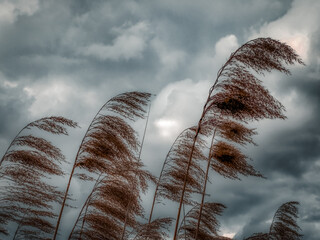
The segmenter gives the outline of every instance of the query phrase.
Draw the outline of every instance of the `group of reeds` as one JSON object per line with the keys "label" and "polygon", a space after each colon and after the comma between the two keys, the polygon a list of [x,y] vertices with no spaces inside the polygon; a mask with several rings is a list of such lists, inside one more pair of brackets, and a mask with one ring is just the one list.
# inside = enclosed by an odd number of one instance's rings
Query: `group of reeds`
{"label": "group of reeds", "polygon": [[[255,143],[253,138],[257,131],[248,127],[250,122],[265,119],[285,119],[284,106],[269,93],[257,76],[276,70],[287,74],[291,73],[286,66],[303,62],[290,46],[270,38],[259,38],[247,42],[230,55],[228,59],[218,72],[209,93],[197,124],[186,129],[176,138],[165,158],[159,177],[153,176],[144,166],[141,156],[150,110],[151,94],[142,92],[129,92],[118,95],[106,102],[97,113],[85,133],[75,154],[75,158],[66,160],[61,150],[45,139],[50,135],[68,135],[68,128],[76,128],[78,123],[62,117],[46,117],[30,123],[19,132],[7,149],[0,162],[0,239],[61,239],[62,234],[69,239],[148,240],[174,239],[207,240],[230,239],[219,235],[219,223],[216,216],[221,215],[225,207],[222,203],[206,201],[208,181],[211,175],[217,174],[227,178],[237,180],[242,176],[264,177],[250,163],[248,156],[244,152],[244,146]],[[274,216],[268,232],[264,233],[255,233],[245,239],[299,240],[302,236],[297,222],[298,202],[291,201],[281,205]],[[176,202],[177,217],[153,218],[153,212],[158,202]],[[74,207],[70,191],[73,181],[82,182],[91,189],[86,195],[81,197],[83,205]],[[147,215],[142,203],[141,195],[147,191],[150,184],[156,184],[151,210]],[[78,212],[74,222],[63,222],[69,226],[66,233],[61,234],[61,223],[66,215],[66,208]],[[145,119],[145,128],[141,138],[133,127],[133,122],[138,119]],[[71,172],[66,172],[61,168],[71,163]],[[66,179],[57,187],[55,178]]]}

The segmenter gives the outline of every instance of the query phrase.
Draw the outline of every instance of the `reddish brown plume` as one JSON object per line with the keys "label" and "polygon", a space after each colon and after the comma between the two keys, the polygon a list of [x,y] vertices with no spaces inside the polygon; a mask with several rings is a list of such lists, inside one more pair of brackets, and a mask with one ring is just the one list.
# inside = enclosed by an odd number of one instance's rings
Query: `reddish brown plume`
{"label": "reddish brown plume", "polygon": [[[209,240],[216,239],[212,237],[219,237],[218,233],[220,225],[217,219],[217,216],[221,215],[225,208],[224,204],[208,202],[203,205],[203,218],[201,219],[201,223],[198,235],[199,239],[204,240]],[[198,204],[192,208],[186,215],[182,221],[179,230],[178,235],[179,233],[179,239],[184,240],[193,239],[197,230],[197,224],[199,213],[200,205]]]}
{"label": "reddish brown plume", "polygon": [[[119,239],[119,230],[128,224],[131,228],[136,225],[136,217],[142,216],[142,207],[140,201],[140,191],[146,190],[148,181],[153,179],[152,175],[148,172],[142,169],[143,165],[138,160],[138,153],[140,146],[135,130],[130,126],[129,122],[138,118],[144,118],[146,112],[145,108],[149,102],[151,94],[138,92],[131,92],[121,94],[111,99],[103,105],[94,118],[89,127],[80,145],[69,180],[59,217],[54,238],[56,238],[62,214],[68,194],[71,180],[74,174],[82,180],[92,180],[97,179],[95,185],[80,213],[70,237],[87,239],[92,236],[91,232],[94,231],[98,239],[102,237],[105,239]],[[120,200],[116,195],[123,196],[122,203],[115,200]],[[129,211],[126,210],[129,202],[133,201]]]}
{"label": "reddish brown plume", "polygon": [[274,240],[280,239],[287,240],[298,240],[302,239],[302,235],[299,233],[301,229],[300,228],[297,223],[298,213],[298,208],[299,202],[291,201],[292,202],[287,202],[281,205],[276,212],[273,219],[269,232],[269,239]]}
{"label": "reddish brown plume", "polygon": [[143,224],[137,228],[137,232],[133,237],[129,237],[128,239],[139,240],[164,240],[168,239],[169,235],[166,233],[170,230],[169,229],[170,224],[171,226],[172,218],[159,218],[152,221],[153,222]]}
{"label": "reddish brown plume", "polygon": [[256,233],[249,237],[244,240],[300,240],[304,237],[300,233],[301,229],[297,223],[298,213],[298,208],[299,202],[291,201],[292,202],[287,202],[283,204],[279,207],[274,215],[272,222],[269,229],[269,233]]}
{"label": "reddish brown plume", "polygon": [[[194,176],[194,172],[192,172],[192,167],[196,161],[196,144],[202,134],[207,134],[211,132],[212,136],[210,147],[207,167],[204,180],[198,223],[199,228],[206,189],[206,185],[210,166],[219,173],[228,178],[238,178],[238,174],[247,175],[262,176],[247,163],[247,157],[243,155],[239,149],[232,145],[234,143],[239,143],[243,145],[247,143],[253,143],[251,137],[253,130],[248,129],[243,125],[236,125],[240,122],[245,123],[252,120],[258,120],[266,118],[277,118],[284,119],[284,108],[281,103],[271,96],[267,89],[261,84],[261,82],[253,73],[261,74],[275,70],[289,74],[289,69],[284,65],[290,65],[296,63],[304,64],[298,56],[290,46],[270,38],[257,38],[246,43],[236,50],[218,72],[216,79],[210,90],[197,126],[194,132],[193,138],[189,143],[188,152],[185,151],[181,159],[184,164],[177,169],[178,174],[175,176],[171,174],[173,178],[171,182],[167,180],[166,187],[168,189],[172,188],[174,193],[178,191],[179,205],[174,236],[176,240],[179,223],[181,208],[185,202],[185,196],[188,200],[190,186],[195,186],[194,182],[190,181]],[[216,134],[222,136],[231,143],[215,142]],[[181,190],[177,190],[176,180],[180,178],[183,182]],[[176,197],[172,199],[171,194],[168,198],[176,201]],[[197,239],[198,229],[195,235],[195,239]],[[227,123],[221,125],[220,122]],[[216,163],[211,163],[212,159]],[[163,171],[160,178],[162,180]]]}
{"label": "reddish brown plume", "polygon": [[[290,46],[269,38],[260,38],[250,41],[243,45],[233,53],[219,71],[215,82],[209,92],[209,96],[204,108],[203,117],[204,121],[199,120],[199,128],[201,129],[203,125],[209,125],[213,123],[211,128],[214,129],[211,142],[205,179],[198,222],[198,229],[200,228],[200,224],[202,211],[202,206],[204,201],[208,176],[210,167],[216,172],[227,178],[235,179],[239,179],[238,175],[262,177],[262,175],[258,172],[248,163],[248,159],[235,144],[245,145],[254,143],[251,137],[257,132],[247,128],[244,124],[249,120],[258,120],[266,118],[272,119],[276,118],[285,119],[283,112],[285,110],[281,103],[274,98],[262,84],[262,83],[252,72],[259,74],[276,70],[289,74],[291,72],[283,64],[303,63],[302,61]],[[194,239],[198,239],[198,230],[197,231]],[[217,136],[224,140],[216,140]]]}
{"label": "reddish brown plume", "polygon": [[266,233],[256,233],[251,236],[245,239],[246,240],[269,240],[269,235]]}
{"label": "reddish brown plume", "polygon": [[[163,240],[167,239],[172,218],[159,218],[152,221],[152,216],[155,204],[163,199],[168,199],[179,203],[174,235],[174,239],[213,240],[228,240],[229,238],[218,235],[219,223],[216,218],[225,209],[224,205],[216,203],[205,203],[206,189],[211,170],[225,178],[238,179],[242,176],[264,177],[249,163],[249,157],[243,153],[243,147],[249,144],[256,145],[252,138],[257,132],[247,126],[248,122],[266,119],[286,119],[284,106],[270,94],[258,77],[274,70],[290,74],[287,65],[303,62],[290,46],[270,38],[258,38],[245,43],[232,54],[218,72],[204,105],[198,124],[185,130],[177,137],[167,155],[158,180],[156,181],[150,172],[146,171],[140,159],[144,136],[140,144],[137,132],[132,128],[132,122],[145,117],[151,94],[140,92],[131,92],[120,94],[106,102],[97,113],[88,128],[78,148],[64,192],[60,191],[50,183],[50,176],[64,176],[61,164],[66,161],[61,151],[45,138],[35,135],[32,130],[43,131],[47,134],[68,134],[67,127],[76,127],[77,123],[62,117],[54,117],[42,118],[27,125],[14,138],[0,162],[0,235],[9,236],[7,225],[16,224],[12,239],[49,239],[58,237],[60,224],[67,202],[72,179],[76,177],[79,181],[90,182],[93,186],[82,207],[71,231],[69,239],[92,239],[125,240],[130,239]],[[298,210],[298,202],[287,202],[278,209],[274,216],[269,233],[257,233],[246,239],[300,240],[302,236],[296,221]],[[150,182],[157,182],[153,201],[148,223],[144,215],[141,196],[148,188]],[[180,223],[181,209],[185,205],[192,208]],[[61,206],[59,214],[54,214],[53,210],[56,205]],[[201,195],[201,202],[197,201]]]}
{"label": "reddish brown plume", "polygon": [[[54,227],[51,221],[57,217],[52,211],[52,204],[61,203],[63,194],[47,181],[52,176],[64,176],[60,164],[66,160],[59,148],[55,147],[52,143],[41,137],[31,135],[32,130],[38,129],[53,134],[68,134],[66,127],[77,127],[76,123],[68,119],[61,117],[46,117],[30,123],[20,131],[11,143],[1,160],[0,173],[0,233],[8,236],[7,226],[11,223],[16,223],[13,239],[46,239],[53,233]],[[22,134],[28,133],[27,136]]]}
{"label": "reddish brown plume", "polygon": [[[182,192],[182,188],[185,176],[185,172],[183,171],[186,167],[188,163],[188,158],[193,142],[195,132],[193,128],[191,128],[183,131],[178,137],[175,142],[172,146],[165,160],[165,164],[159,179],[155,196],[158,201],[162,198],[167,198],[173,201],[179,202],[180,196]],[[191,198],[192,193],[197,193],[201,192],[202,184],[204,177],[204,173],[201,168],[200,164],[206,157],[203,153],[205,146],[205,142],[198,137],[195,147],[194,154],[194,158],[190,170],[191,174],[187,177],[188,186],[185,197],[184,202],[186,204],[192,204],[193,202]]]}

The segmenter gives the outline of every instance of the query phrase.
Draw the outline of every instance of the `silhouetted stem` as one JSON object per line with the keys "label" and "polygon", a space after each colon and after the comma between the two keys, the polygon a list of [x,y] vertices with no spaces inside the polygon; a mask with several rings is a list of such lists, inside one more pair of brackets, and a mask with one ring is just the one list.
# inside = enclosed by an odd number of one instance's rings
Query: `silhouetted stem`
{"label": "silhouetted stem", "polygon": [[149,225],[150,223],[151,222],[154,208],[157,195],[157,191],[158,191],[160,183],[162,176],[162,174],[164,170],[164,168],[166,164],[170,153],[177,141],[183,132],[187,130],[185,129],[175,140],[173,144],[172,143],[171,147],[166,156],[165,161],[163,165],[161,170],[160,175],[157,182],[152,205],[149,218]]}
{"label": "silhouetted stem", "polygon": [[55,230],[53,238],[53,240],[55,240],[57,235],[61,219],[65,204],[68,194],[71,182],[74,172],[78,158],[81,152],[81,148],[85,140],[88,133],[91,129],[92,125],[94,122],[94,121],[100,113],[101,110],[108,104],[110,100],[109,100],[102,106],[93,119],[84,136],[82,140],[76,155],[75,159],[70,176],[68,182],[67,188],[65,192],[64,198],[62,204],[58,218],[57,224]]}
{"label": "silhouetted stem", "polygon": [[74,164],[69,178],[67,187],[64,197],[60,211],[58,218],[57,224],[55,230],[54,237],[53,235],[53,240],[57,239],[56,238],[60,223],[62,214],[64,209],[65,204],[67,197],[71,182],[73,175],[76,165]]}
{"label": "silhouetted stem", "polygon": [[179,224],[181,209],[183,203],[184,195],[186,187],[187,182],[187,178],[189,174],[189,170],[191,165],[193,154],[195,147],[196,142],[201,128],[201,124],[205,114],[205,111],[211,95],[218,80],[218,77],[214,85],[210,88],[208,97],[206,102],[203,108],[203,111],[197,127],[193,142],[191,149],[190,155],[189,156],[188,163],[184,179],[184,184],[182,190],[177,217],[176,222],[174,234],[174,238],[172,239],[176,240],[177,238],[177,233]]}
{"label": "silhouetted stem", "polygon": [[183,203],[184,193],[186,188],[187,178],[191,164],[193,154],[197,138],[198,135],[200,131],[200,125],[202,121],[204,114],[204,112],[203,112],[198,125],[196,132],[191,150],[190,156],[188,162],[188,163],[184,180],[184,183],[181,196],[180,199],[179,207],[177,216],[175,228],[174,237],[173,239],[176,240],[177,238],[177,233],[179,224],[181,209]]}
{"label": "silhouetted stem", "polygon": [[125,220],[121,236],[121,240],[123,240],[124,237],[127,224],[129,212],[130,203],[129,201],[127,208],[125,219]]}
{"label": "silhouetted stem", "polygon": [[142,160],[141,159],[141,155],[144,143],[146,133],[149,119],[150,112],[151,106],[151,105],[150,103],[147,115],[146,122],[144,130],[143,137],[141,143],[140,151],[139,152],[138,161]]}
{"label": "silhouetted stem", "polygon": [[17,234],[19,230],[21,224],[20,221],[17,227],[12,240],[15,240]]}
{"label": "silhouetted stem", "polygon": [[84,225],[85,219],[85,218],[90,201],[93,193],[98,184],[100,183],[99,180],[102,174],[100,174],[96,181],[96,182],[91,192],[88,196],[85,202],[82,207],[81,211],[80,211],[78,216],[73,227],[71,232],[68,238],[68,240],[70,240],[74,231],[75,228],[77,224],[80,219],[82,213],[85,207],[86,207],[86,209],[84,217],[81,228],[80,232],[80,236],[79,239],[81,239],[82,230]]}
{"label": "silhouetted stem", "polygon": [[25,127],[21,129],[10,144],[5,152],[5,153],[1,159],[0,162],[0,166],[1,166],[5,158],[5,157],[7,154],[10,148],[11,148],[15,141],[21,133],[21,132],[27,128],[28,128],[28,126],[32,123],[29,123],[29,124],[25,126]]}
{"label": "silhouetted stem", "polygon": [[77,224],[84,209],[87,205],[88,201],[89,203],[89,198],[91,197],[93,190],[92,190],[91,194],[88,196],[85,202],[82,207],[81,211],[80,211],[78,216],[72,229],[70,234],[69,235],[68,240],[70,240]]}
{"label": "silhouetted stem", "polygon": [[150,224],[152,217],[153,212],[155,204],[156,196],[158,190],[159,182],[161,178],[161,174],[160,176],[157,183],[154,196],[152,206],[150,212],[149,219],[148,223]]}
{"label": "silhouetted stem", "polygon": [[[147,115],[146,122],[144,130],[143,137],[141,143],[141,145],[138,157],[138,162],[140,162],[141,155],[144,142],[147,128],[148,124],[149,117],[150,113],[151,105],[150,103]],[[131,205],[131,202],[129,201],[127,206],[125,220],[122,233],[121,238],[121,240],[123,240],[123,238],[125,234],[127,223],[127,221]]]}
{"label": "silhouetted stem", "polygon": [[17,227],[12,240],[15,240],[17,234],[20,228],[22,219],[21,219]]}
{"label": "silhouetted stem", "polygon": [[207,165],[205,177],[203,190],[201,202],[199,211],[199,215],[198,219],[196,232],[195,236],[195,240],[197,240],[199,230],[201,219],[205,196],[206,188],[208,177],[210,167],[212,152],[213,145],[216,132],[217,128],[215,128],[213,136],[211,142],[210,151],[209,149],[208,163]]}
{"label": "silhouetted stem", "polygon": [[184,183],[180,200],[176,223],[174,234],[174,238],[172,239],[176,240],[177,238],[177,234],[179,223],[180,218],[181,208],[183,201],[187,182],[187,178],[189,174],[189,170],[191,165],[193,154],[195,147],[196,142],[201,128],[202,121],[205,115],[207,106],[209,102],[212,93],[221,75],[225,68],[231,61],[233,57],[239,50],[243,48],[246,44],[244,44],[233,53],[231,55],[228,60],[220,69],[217,74],[217,77],[212,87],[210,88],[206,103],[205,104],[199,121],[197,127],[193,143],[189,157],[186,172],[184,179]]}
{"label": "silhouetted stem", "polygon": [[272,228],[273,230],[273,225],[275,220],[276,214],[278,212],[276,212],[273,217],[272,222],[270,226],[268,236],[271,236]]}
{"label": "silhouetted stem", "polygon": [[[187,214],[184,214],[184,216],[181,222],[180,226],[178,230],[179,233],[180,231],[180,230],[183,224],[185,227],[186,218],[187,218],[189,213],[193,211],[197,206],[196,204],[195,206],[194,206],[189,210]],[[185,239],[187,239],[186,236],[186,228],[184,234],[185,232]]]}
{"label": "silhouetted stem", "polygon": [[[94,192],[94,191],[100,182],[99,181],[100,178],[102,174],[100,174],[91,192],[86,201],[87,202],[86,204],[86,208],[82,223],[80,231],[79,239],[81,240],[83,229],[86,219],[87,211],[90,204],[90,202],[92,195]],[[83,207],[82,210],[80,211],[83,211]],[[103,180],[105,178],[104,176]]]}
{"label": "silhouetted stem", "polygon": [[[184,220],[186,216],[185,211],[185,206],[183,203],[183,210]],[[184,227],[184,232],[185,238],[186,240],[186,230]],[[185,221],[183,221],[184,226],[185,228]]]}
{"label": "silhouetted stem", "polygon": [[[24,218],[27,213],[24,213],[23,217],[21,218],[15,232],[12,240],[16,240],[15,239],[20,229],[21,225],[22,222]],[[19,135],[18,133],[17,137]],[[28,208],[27,211],[29,210]]]}

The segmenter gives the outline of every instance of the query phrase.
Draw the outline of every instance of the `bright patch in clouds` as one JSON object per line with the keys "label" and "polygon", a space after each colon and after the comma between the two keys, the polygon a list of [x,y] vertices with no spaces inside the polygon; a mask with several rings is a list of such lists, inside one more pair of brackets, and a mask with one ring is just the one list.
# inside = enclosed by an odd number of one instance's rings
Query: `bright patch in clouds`
{"label": "bright patch in clouds", "polygon": [[42,113],[46,113],[50,111],[50,109],[52,109],[57,108],[63,104],[66,104],[68,94],[71,90],[70,86],[69,86],[62,82],[54,82],[47,86],[41,86],[25,87],[24,90],[27,94],[29,96],[35,98],[35,102],[32,105],[29,110],[33,116],[38,116],[42,114]]}
{"label": "bright patch in clouds", "polygon": [[310,42],[309,37],[306,35],[300,34],[296,34],[296,35],[285,38],[282,40],[285,42],[295,50],[301,58],[305,61],[307,61]]}
{"label": "bright patch in clouds", "polygon": [[232,52],[236,50],[239,46],[237,39],[238,38],[234,35],[227,35],[219,40],[216,44],[215,47],[215,59],[224,61],[229,57]]}
{"label": "bright patch in clouds", "polygon": [[222,235],[222,236],[230,238],[233,238],[235,235],[235,233],[226,233]]}
{"label": "bright patch in clouds", "polygon": [[156,121],[155,124],[157,127],[159,131],[161,136],[165,137],[169,137],[172,136],[176,129],[179,125],[177,121],[169,119],[160,119]]}
{"label": "bright patch in clouds", "polygon": [[258,37],[271,37],[279,40],[285,42],[295,49],[296,51],[307,64],[308,62],[308,56],[310,49],[310,39],[313,33],[315,33],[318,29],[316,25],[320,20],[319,10],[320,8],[320,1],[316,0],[309,0],[301,1],[297,0],[293,2],[292,7],[287,14],[280,18],[274,21],[264,25],[259,31],[252,34],[248,39],[252,39]]}
{"label": "bright patch in clouds", "polygon": [[87,56],[91,56],[97,58],[101,60],[114,60],[116,61],[124,59],[125,60],[133,59],[142,57],[142,53],[147,45],[148,33],[149,28],[147,23],[143,22],[140,22],[132,26],[127,26],[127,24],[121,28],[114,28],[112,31],[119,35],[116,37],[111,45],[106,45],[102,43],[94,43],[88,46],[81,49],[80,54]]}
{"label": "bright patch in clouds", "polygon": [[152,107],[152,114],[154,117],[153,121],[155,125],[160,132],[161,136],[173,139],[184,129],[192,126],[196,124],[199,117],[200,117],[203,105],[206,99],[210,85],[210,81],[195,82],[190,79],[186,79],[168,85],[160,91],[155,100]]}
{"label": "bright patch in clouds", "polygon": [[[42,117],[45,115],[57,115],[55,114],[63,115],[67,113],[69,114],[75,112],[74,108],[79,108],[84,105],[88,105],[88,107],[95,107],[99,105],[96,101],[95,93],[87,89],[80,88],[71,84],[68,84],[68,79],[56,79],[44,84],[37,84],[25,87],[23,90],[29,97],[34,99],[33,104],[29,107],[29,111],[33,117]],[[73,103],[77,103],[76,105]]]}
{"label": "bright patch in clouds", "polygon": [[19,85],[15,82],[12,82],[6,79],[4,75],[0,72],[0,87],[4,86],[2,87],[7,88],[14,88],[18,86]]}
{"label": "bright patch in clouds", "polygon": [[10,0],[0,0],[0,23],[13,23],[19,15],[28,15],[30,16],[34,14],[39,8],[38,3],[39,5],[38,0]]}

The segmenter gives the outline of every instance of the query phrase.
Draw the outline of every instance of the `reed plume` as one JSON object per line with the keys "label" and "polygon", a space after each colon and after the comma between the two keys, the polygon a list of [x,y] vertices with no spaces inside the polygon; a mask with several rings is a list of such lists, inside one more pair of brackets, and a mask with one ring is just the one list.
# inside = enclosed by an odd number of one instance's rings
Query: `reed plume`
{"label": "reed plume", "polygon": [[127,164],[123,159],[119,166],[115,166],[114,171],[106,175],[100,175],[95,184],[83,207],[78,216],[77,220],[71,233],[68,239],[93,239],[92,234],[96,233],[99,239],[165,239],[167,236],[168,225],[172,222],[170,218],[157,219],[150,223],[140,223],[137,218],[144,219],[143,208],[141,204],[140,193],[147,191],[148,181],[156,181],[150,173],[143,169],[143,165],[140,160],[149,114],[148,114],[146,124],[138,156],[137,158]]}
{"label": "reed plume", "polygon": [[246,240],[269,240],[269,235],[266,233],[254,233],[253,235],[245,239]]}
{"label": "reed plume", "polygon": [[141,224],[136,229],[134,235],[133,233],[131,238],[130,234],[128,239],[139,240],[166,240],[169,236],[167,233],[171,224],[172,220],[172,218],[158,218],[149,223]]}
{"label": "reed plume", "polygon": [[[145,109],[152,94],[139,92],[128,92],[116,96],[104,104],[93,119],[83,138],[75,158],[74,164],[70,175],[63,202],[56,227],[54,238],[56,238],[61,218],[73,176],[79,177],[80,180],[97,180],[92,192],[89,196],[77,220],[78,224],[82,220],[83,224],[77,225],[74,229],[75,233],[70,234],[71,237],[81,233],[81,238],[92,237],[89,231],[96,231],[98,236],[107,236],[106,239],[116,239],[120,236],[112,235],[113,229],[117,232],[119,226],[124,223],[126,217],[122,215],[123,209],[122,202],[114,202],[112,194],[118,194],[124,197],[123,201],[135,201],[136,205],[132,209],[133,213],[128,218],[129,224],[134,224],[134,217],[142,215],[142,208],[139,201],[139,196],[140,190],[146,190],[148,180],[152,179],[151,174],[141,168],[143,165],[139,163],[137,158],[139,149],[139,142],[137,138],[137,134],[128,122],[140,118],[144,118],[146,111]],[[111,184],[117,180],[118,191],[112,193],[111,189],[116,190],[116,186]],[[110,201],[105,194],[105,192],[109,192]],[[102,224],[107,228],[98,228]],[[115,215],[109,215],[111,210]]]}
{"label": "reed plume", "polygon": [[[219,237],[218,232],[220,225],[216,217],[222,214],[222,212],[226,207],[219,203],[206,202],[203,206],[203,217],[201,220],[201,227],[198,234],[199,239],[204,240],[209,240],[216,239],[213,237]],[[193,239],[197,230],[197,224],[200,207],[200,204],[197,204],[187,213],[182,221],[178,232],[179,238],[184,240]]]}
{"label": "reed plume", "polygon": [[231,238],[223,236],[213,236],[213,238],[212,236],[210,240],[233,240]]}
{"label": "reed plume", "polygon": [[[100,239],[120,239],[122,230],[125,222],[126,221],[127,226],[135,229],[139,224],[136,218],[139,217],[143,217],[143,208],[141,204],[140,193],[141,188],[145,189],[150,176],[141,176],[146,173],[145,171],[138,173],[136,169],[131,169],[126,173],[121,175],[116,173],[105,177],[98,181],[93,189],[93,190],[84,207],[84,211],[79,215],[77,224],[70,238],[73,239],[95,239],[93,233]],[[129,212],[127,208],[129,202],[131,207],[130,206]],[[135,174],[139,174],[139,178],[133,175]]]}
{"label": "reed plume", "polygon": [[[181,194],[184,178],[184,170],[188,163],[187,157],[190,152],[191,146],[192,146],[195,132],[195,126],[184,130],[175,140],[170,149],[167,155],[158,179],[157,182],[149,217],[149,223],[151,223],[155,204],[161,201],[161,199],[169,199],[176,202],[179,202],[179,197]],[[206,158],[203,152],[206,148],[204,139],[198,138],[194,148],[194,160],[190,167],[190,172],[193,172],[188,177],[188,187],[185,192],[184,205],[193,205],[197,203],[192,198],[192,194],[201,193],[201,184],[204,178],[204,173],[201,167],[201,162]]]}
{"label": "reed plume", "polygon": [[302,235],[298,232],[301,230],[299,226],[296,221],[298,217],[298,209],[297,205],[299,205],[299,202],[293,201],[289,202],[287,202],[281,205],[276,212],[273,219],[269,232],[269,239],[272,240],[298,240],[302,239]]}
{"label": "reed plume", "polygon": [[[173,201],[179,202],[179,198],[182,192],[182,188],[181,187],[184,181],[185,175],[183,170],[185,169],[188,163],[187,155],[189,155],[193,141],[195,133],[195,128],[190,128],[185,130],[178,136],[167,155],[157,186],[155,194],[155,199],[159,200],[163,198],[169,199]],[[196,203],[191,199],[192,193],[197,193],[201,192],[201,184],[204,177],[204,173],[200,165],[201,161],[206,158],[203,152],[205,147],[205,143],[203,139],[198,138],[194,148],[194,160],[190,167],[190,172],[193,173],[189,175],[186,181],[188,182],[188,187],[185,194],[184,203],[190,205]]]}
{"label": "reed plume", "polygon": [[297,223],[298,213],[298,208],[299,202],[294,201],[290,201],[283,204],[278,208],[272,220],[268,233],[256,233],[249,237],[244,240],[299,240],[304,236],[300,234],[301,229]]}
{"label": "reed plume", "polygon": [[[188,193],[189,180],[193,174],[190,170],[193,165],[196,145],[203,132],[210,132],[211,128],[212,140],[210,147],[209,157],[207,157],[208,165],[204,180],[201,184],[205,186],[201,191],[204,198],[208,179],[208,171],[210,167],[222,174],[225,177],[234,178],[238,178],[238,174],[248,175],[261,176],[247,161],[247,157],[242,154],[232,143],[222,141],[217,144],[214,143],[215,135],[220,125],[207,126],[218,121],[232,120],[236,125],[236,121],[245,123],[249,121],[267,118],[272,119],[276,118],[285,119],[284,110],[283,105],[272,96],[257,77],[252,73],[262,74],[276,70],[287,74],[291,73],[285,65],[290,65],[296,63],[304,64],[303,62],[290,46],[270,38],[259,38],[247,42],[235,51],[217,73],[217,77],[214,83],[211,87],[197,126],[195,129],[192,139],[189,143],[188,151],[185,151],[181,161],[185,163],[183,169],[180,168],[179,177],[183,178],[183,184],[179,191],[179,204],[174,235],[174,240],[177,239],[177,234],[179,223],[182,204],[186,203],[184,199]],[[243,132],[237,132],[243,144],[247,141],[243,135],[250,130],[243,126]],[[225,129],[225,136],[228,141],[233,140],[229,137],[233,134]],[[198,229],[200,221],[204,199],[200,208],[198,223]],[[215,160],[215,164],[211,164],[211,159]],[[174,186],[175,182],[171,184]]]}
{"label": "reed plume", "polygon": [[[62,217],[68,199],[72,179],[77,178],[81,181],[92,182],[93,187],[79,213],[78,217],[68,239],[106,239],[113,240],[136,239],[165,239],[172,219],[166,218],[151,220],[155,204],[163,198],[179,203],[174,235],[174,239],[196,239],[207,240],[230,239],[218,235],[218,223],[215,216],[220,214],[225,206],[215,203],[205,203],[206,190],[210,169],[228,179],[240,179],[240,175],[264,177],[249,164],[249,159],[242,151],[242,147],[248,144],[255,144],[252,137],[258,132],[245,126],[249,121],[265,119],[285,119],[284,106],[270,94],[254,74],[259,75],[276,70],[290,75],[289,69],[285,66],[296,63],[304,64],[291,47],[278,41],[268,38],[259,38],[247,42],[234,52],[218,72],[216,80],[210,89],[198,124],[183,131],[176,139],[167,155],[157,183],[148,223],[144,223],[144,212],[141,202],[141,194],[147,190],[149,182],[155,181],[154,177],[146,170],[140,160],[141,148],[137,133],[130,124],[138,118],[144,118],[151,95],[149,93],[135,92],[123,93],[107,101],[97,113],[90,124],[80,144],[74,160],[65,191],[61,192],[47,180],[52,176],[64,176],[60,164],[66,161],[61,151],[50,142],[39,136],[21,134],[26,130],[36,129],[53,134],[67,134],[67,127],[77,127],[76,122],[60,117],[51,117],[38,120],[29,124],[21,130],[11,143],[0,162],[0,234],[9,235],[6,226],[13,221],[17,226],[12,239],[40,239],[57,238]],[[275,214],[269,233],[258,233],[247,239],[301,239],[300,229],[296,222],[297,214],[297,202],[289,202],[282,205]],[[193,206],[183,220],[179,227],[182,204]],[[61,206],[58,216],[53,213],[53,204]],[[193,199],[196,194],[201,195],[201,203]],[[51,222],[57,217],[56,226]]]}
{"label": "reed plume", "polygon": [[53,233],[54,227],[51,221],[57,217],[52,211],[52,204],[61,203],[63,194],[56,187],[49,183],[48,179],[52,176],[63,176],[64,174],[60,166],[61,162],[65,162],[65,158],[61,151],[50,142],[43,138],[30,134],[31,131],[37,129],[51,134],[64,135],[68,135],[67,127],[76,127],[77,123],[62,117],[46,117],[30,123],[23,128],[16,136],[9,146],[1,160],[0,173],[0,180],[1,184],[0,191],[0,233],[7,235],[10,233],[7,231],[8,223],[13,222],[17,224],[13,239],[45,239]]}
{"label": "reed plume", "polygon": [[[271,95],[261,82],[252,72],[259,74],[276,70],[288,74],[291,72],[283,64],[303,63],[302,61],[290,46],[269,38],[259,38],[248,42],[235,51],[219,71],[215,83],[213,87],[215,92],[209,97],[207,102],[208,106],[204,111],[204,122],[215,122],[217,118],[225,124],[212,124],[214,131],[209,152],[208,163],[202,197],[202,204],[204,201],[209,167],[224,177],[234,179],[239,179],[238,175],[262,177],[262,175],[258,172],[248,163],[248,159],[235,144],[241,145],[254,144],[252,140],[252,135],[257,134],[252,129],[248,129],[245,125],[248,121],[265,119],[286,118],[283,113],[285,109],[283,105]],[[200,206],[198,225],[198,230],[200,223],[202,210]],[[223,140],[216,140],[216,133],[218,133]],[[197,239],[197,232],[194,238]]]}

